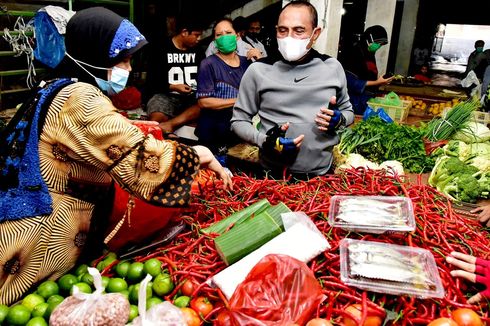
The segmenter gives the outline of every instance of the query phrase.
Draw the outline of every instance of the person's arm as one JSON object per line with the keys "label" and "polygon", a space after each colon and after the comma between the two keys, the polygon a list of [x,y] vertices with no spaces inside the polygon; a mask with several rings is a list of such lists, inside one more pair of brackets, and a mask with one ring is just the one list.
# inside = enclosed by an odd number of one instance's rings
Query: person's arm
{"label": "person's arm", "polygon": [[201,108],[206,109],[219,110],[231,107],[235,104],[236,100],[236,98],[223,99],[214,97],[202,97],[198,99],[198,103]]}
{"label": "person's arm", "polygon": [[[152,135],[145,136],[138,128],[130,123],[121,115],[117,113],[110,100],[92,86],[81,84],[72,94],[68,101],[74,103],[71,112],[81,112],[76,115],[65,113],[60,114],[59,121],[61,130],[70,130],[73,134],[66,137],[63,145],[68,148],[87,164],[108,172],[115,181],[137,197],[159,206],[180,206],[188,204],[191,184],[201,164],[215,170],[219,176],[224,175],[221,166],[209,159],[207,153],[200,148],[196,149],[171,141],[163,141],[155,139]],[[230,186],[229,179],[223,179],[226,188]],[[67,128],[68,125],[81,127],[75,127]]]}
{"label": "person's arm", "polygon": [[198,71],[197,91],[196,94],[198,101],[198,105],[203,109],[219,110],[231,107],[235,104],[236,98],[231,98],[225,99],[216,97],[216,91],[215,93],[216,85],[216,73],[214,69],[213,62],[214,57],[209,57],[202,61]]}
{"label": "person's arm", "polygon": [[231,128],[233,132],[245,141],[260,146],[262,146],[266,138],[266,134],[260,132],[253,126],[252,119],[258,112],[260,107],[260,104],[258,96],[258,92],[257,73],[254,71],[258,64],[252,64],[247,70],[243,76],[240,86],[237,100],[233,109],[233,115],[231,121]]}
{"label": "person's arm", "polygon": [[387,78],[382,77],[384,76],[379,76],[378,79],[373,81],[369,80],[366,82],[366,86],[379,86],[384,85],[389,83],[393,80],[394,76]]}

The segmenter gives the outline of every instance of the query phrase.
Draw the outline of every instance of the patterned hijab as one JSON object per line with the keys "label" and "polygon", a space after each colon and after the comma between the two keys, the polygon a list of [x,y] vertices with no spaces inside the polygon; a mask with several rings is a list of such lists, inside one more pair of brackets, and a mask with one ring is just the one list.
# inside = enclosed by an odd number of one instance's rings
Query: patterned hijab
{"label": "patterned hijab", "polygon": [[[114,66],[125,58],[133,54],[143,46],[148,43],[145,38],[132,23],[113,12],[103,7],[94,7],[79,11],[71,18],[67,25],[65,39],[66,51],[68,55],[77,60],[90,65],[103,68],[110,68]],[[66,55],[59,67],[57,74],[61,77],[77,78],[81,81],[88,82],[95,85],[94,79],[70,58]],[[93,69],[86,65],[83,65],[85,69],[89,70],[93,75],[105,79],[107,75],[106,71],[98,69]]]}

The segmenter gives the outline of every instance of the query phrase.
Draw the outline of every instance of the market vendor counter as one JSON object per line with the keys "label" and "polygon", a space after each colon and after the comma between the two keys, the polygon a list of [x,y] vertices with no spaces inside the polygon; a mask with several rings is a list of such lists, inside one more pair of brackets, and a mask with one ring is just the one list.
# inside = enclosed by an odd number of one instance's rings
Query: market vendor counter
{"label": "market vendor counter", "polygon": [[438,99],[449,100],[455,98],[464,99],[468,98],[464,90],[460,88],[438,86],[434,85],[419,85],[415,86],[411,85],[391,84],[388,84],[379,87],[380,90],[386,92],[394,92],[399,95],[407,95],[417,97],[421,97]]}

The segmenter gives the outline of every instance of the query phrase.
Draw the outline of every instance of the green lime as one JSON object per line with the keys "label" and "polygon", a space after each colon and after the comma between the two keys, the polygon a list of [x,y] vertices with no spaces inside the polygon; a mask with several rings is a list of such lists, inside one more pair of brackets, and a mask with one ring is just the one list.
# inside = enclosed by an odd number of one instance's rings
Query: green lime
{"label": "green lime", "polygon": [[37,289],[37,293],[43,297],[45,299],[46,299],[52,295],[57,294],[59,294],[59,287],[57,283],[53,281],[50,280],[42,282]]}
{"label": "green lime", "polygon": [[30,320],[29,321],[26,325],[27,326],[48,326],[48,324],[43,317],[35,317]]}
{"label": "green lime", "polygon": [[187,307],[189,306],[190,302],[190,297],[183,295],[185,296],[180,296],[175,299],[174,301],[174,305],[180,308]]}
{"label": "green lime", "polygon": [[144,264],[140,262],[133,262],[129,267],[128,272],[126,278],[127,278],[129,282],[136,283],[142,280],[145,275],[144,272]]}
{"label": "green lime", "polygon": [[64,299],[65,298],[60,295],[53,295],[49,297],[46,301],[48,304],[53,302],[57,302],[59,303],[63,301]]}
{"label": "green lime", "polygon": [[130,305],[130,310],[129,317],[128,321],[130,322],[139,315],[138,307],[135,305]]}
{"label": "green lime", "polygon": [[76,268],[76,269],[74,273],[76,276],[80,276],[88,272],[88,265],[84,264],[80,265]]}
{"label": "green lime", "polygon": [[[140,286],[139,282],[137,285],[136,283],[129,294],[129,299],[131,303],[137,304],[138,302],[138,297]],[[151,286],[149,283],[146,290],[146,298],[148,299],[152,297],[152,293]]]}
{"label": "green lime", "polygon": [[50,302],[52,303],[48,303],[48,306],[46,310],[44,315],[42,316],[47,320],[49,320],[51,313],[55,310],[57,306],[61,304],[61,302]]}
{"label": "green lime", "polygon": [[111,260],[113,261],[118,259],[116,258],[118,258],[116,253],[114,252],[108,252],[104,259],[105,260],[113,259]]}
{"label": "green lime", "polygon": [[26,307],[31,311],[39,304],[43,303],[45,302],[44,298],[40,295],[36,293],[30,293],[32,294],[28,294],[22,301],[22,305]]}
{"label": "green lime", "polygon": [[111,278],[107,286],[106,291],[110,293],[120,292],[128,289],[128,285],[126,281],[124,279],[120,278]]}
{"label": "green lime", "polygon": [[153,280],[153,284],[152,288],[155,294],[160,297],[165,295],[171,292],[174,288],[174,284],[169,274],[163,273],[157,275],[155,279]]}
{"label": "green lime", "polygon": [[144,272],[151,275],[152,277],[156,277],[157,275],[161,273],[161,268],[162,264],[159,260],[155,258],[151,258],[144,263]]}
{"label": "green lime", "polygon": [[163,300],[157,297],[152,297],[148,299],[146,303],[146,309],[148,310],[155,305],[156,305],[163,302]]}
{"label": "green lime", "polygon": [[73,293],[75,286],[79,289],[80,292],[85,293],[92,293],[92,289],[89,284],[82,282],[78,282],[80,283],[77,283],[73,286],[71,291],[70,294],[73,295]]}
{"label": "green lime", "polygon": [[63,291],[65,293],[69,293],[73,285],[79,282],[78,277],[72,274],[65,274],[58,280],[58,284],[62,292]]}
{"label": "green lime", "polygon": [[123,277],[123,278],[127,276],[128,271],[131,264],[129,261],[123,261],[121,262],[120,262],[116,265],[115,270],[118,276]]}
{"label": "green lime", "polygon": [[31,313],[33,317],[43,317],[49,305],[49,303],[45,302],[40,304],[36,306],[35,306]]}
{"label": "green lime", "polygon": [[80,280],[80,281],[85,283],[89,285],[89,286],[93,286],[94,282],[92,274],[91,276],[88,272],[84,274],[83,274]]}
{"label": "green lime", "polygon": [[102,260],[102,262],[101,260],[98,264],[97,262],[96,269],[99,270],[99,272],[106,268],[107,266],[106,262]]}
{"label": "green lime", "polygon": [[110,265],[117,260],[117,258],[109,257],[106,258],[102,261],[104,262],[106,267]]}
{"label": "green lime", "polygon": [[106,276],[101,276],[101,280],[102,286],[105,290],[106,289],[109,283],[110,279],[110,278]]}
{"label": "green lime", "polygon": [[5,319],[9,325],[25,325],[29,320],[31,316],[31,314],[30,310],[26,307],[22,305],[15,305],[10,308],[7,315]]}
{"label": "green lime", "polygon": [[5,319],[8,313],[9,309],[9,307],[5,305],[1,304],[3,305],[0,305],[0,326]]}

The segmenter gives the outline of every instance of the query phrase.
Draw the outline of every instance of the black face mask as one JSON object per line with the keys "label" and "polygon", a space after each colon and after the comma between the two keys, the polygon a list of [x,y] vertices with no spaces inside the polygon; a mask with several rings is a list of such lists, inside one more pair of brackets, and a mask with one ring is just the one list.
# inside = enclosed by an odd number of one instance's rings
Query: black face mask
{"label": "black face mask", "polygon": [[247,36],[253,40],[254,42],[258,42],[259,40],[260,34],[255,32],[247,32]]}

